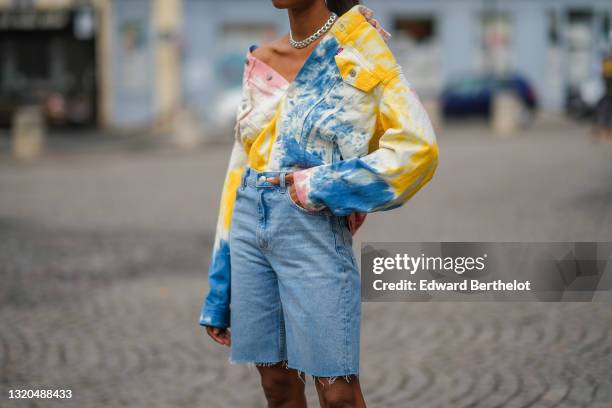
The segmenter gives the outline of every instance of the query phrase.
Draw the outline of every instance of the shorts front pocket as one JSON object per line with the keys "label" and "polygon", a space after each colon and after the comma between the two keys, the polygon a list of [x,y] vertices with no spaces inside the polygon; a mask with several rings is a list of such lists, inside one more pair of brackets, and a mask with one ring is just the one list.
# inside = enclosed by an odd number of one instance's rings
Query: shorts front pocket
{"label": "shorts front pocket", "polygon": [[328,214],[326,210],[327,209],[323,209],[318,211],[311,211],[306,209],[302,207],[292,199],[291,195],[288,189],[284,192],[285,199],[286,199],[292,208],[302,213],[313,216],[324,216]]}

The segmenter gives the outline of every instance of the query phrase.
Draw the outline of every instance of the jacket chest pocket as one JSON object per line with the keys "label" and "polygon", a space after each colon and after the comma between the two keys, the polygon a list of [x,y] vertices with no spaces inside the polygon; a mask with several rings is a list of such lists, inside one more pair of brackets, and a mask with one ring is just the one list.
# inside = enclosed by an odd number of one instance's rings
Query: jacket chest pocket
{"label": "jacket chest pocket", "polygon": [[335,61],[341,76],[344,83],[348,85],[353,89],[366,94],[372,92],[376,86],[380,83],[380,79],[373,72],[368,66],[368,65],[359,54],[349,49],[348,48],[335,56]]}

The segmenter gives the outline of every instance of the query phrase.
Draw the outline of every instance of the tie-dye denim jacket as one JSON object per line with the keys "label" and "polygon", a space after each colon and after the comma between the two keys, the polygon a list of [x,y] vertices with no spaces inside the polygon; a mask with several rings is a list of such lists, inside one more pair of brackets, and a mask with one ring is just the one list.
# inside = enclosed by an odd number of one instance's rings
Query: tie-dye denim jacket
{"label": "tie-dye denim jacket", "polygon": [[427,114],[382,37],[355,6],[339,18],[313,51],[293,81],[289,82],[276,71],[252,55],[252,46],[247,54],[243,79],[243,97],[238,111],[234,144],[225,178],[213,251],[209,269],[210,290],[204,301],[199,324],[220,327],[229,327],[230,293],[230,251],[228,239],[236,191],[246,166],[262,171],[293,171],[295,188],[301,205],[313,212],[326,207],[338,216],[388,210],[399,207],[431,179],[437,166],[438,149],[434,132]]}

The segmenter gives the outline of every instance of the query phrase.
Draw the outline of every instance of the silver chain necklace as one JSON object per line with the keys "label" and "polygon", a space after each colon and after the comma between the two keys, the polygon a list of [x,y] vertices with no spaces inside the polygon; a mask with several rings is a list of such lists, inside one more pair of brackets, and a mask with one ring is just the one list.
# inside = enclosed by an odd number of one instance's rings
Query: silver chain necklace
{"label": "silver chain necklace", "polygon": [[316,40],[329,30],[337,18],[336,14],[332,12],[329,18],[326,23],[313,34],[307,38],[301,41],[294,41],[292,33],[290,29],[289,33],[289,41],[291,46],[298,49],[301,49],[306,47]]}

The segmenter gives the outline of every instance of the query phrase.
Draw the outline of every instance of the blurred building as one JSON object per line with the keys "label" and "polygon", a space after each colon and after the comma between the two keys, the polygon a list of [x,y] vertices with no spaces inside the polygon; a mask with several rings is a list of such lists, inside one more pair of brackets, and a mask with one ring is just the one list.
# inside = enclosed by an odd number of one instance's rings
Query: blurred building
{"label": "blurred building", "polygon": [[0,1],[0,125],[9,125],[15,110],[20,105],[42,104],[51,122],[58,124],[73,124],[90,125],[96,122],[99,97],[97,75],[98,58],[96,54],[96,32],[94,6],[86,3],[79,4],[66,2]]}
{"label": "blurred building", "polygon": [[[0,0],[0,121],[6,124],[15,105],[37,102],[44,104],[48,116],[57,122],[128,128],[166,126],[185,108],[194,113],[206,129],[223,129],[232,118],[237,101],[245,53],[249,45],[262,43],[288,30],[285,12],[272,9],[269,2],[240,0]],[[519,72],[532,81],[544,110],[563,111],[569,97],[594,78],[599,78],[600,59],[608,50],[611,37],[612,3],[608,0],[370,0],[364,2],[374,10],[378,19],[394,35],[390,43],[409,79],[424,97],[435,97],[445,83],[457,75],[482,72]]]}
{"label": "blurred building", "polygon": [[[369,0],[363,2],[373,9],[377,18],[393,35],[390,44],[408,77],[423,97],[436,97],[446,82],[457,76],[486,72],[503,73],[518,72],[533,84],[544,111],[563,111],[570,97],[600,77],[601,58],[608,52],[612,37],[612,2],[608,0]],[[213,117],[224,117],[230,100],[236,100],[236,91],[230,89],[239,87],[242,68],[241,62],[249,45],[260,43],[289,29],[284,12],[273,10],[268,3],[241,0],[225,1],[222,6],[214,0],[184,0],[184,32],[186,41],[183,56],[183,85],[185,101],[203,113],[214,111],[205,95],[222,95],[215,99],[220,112]]]}
{"label": "blurred building", "polygon": [[0,126],[8,126],[18,106],[35,104],[43,107],[48,124],[62,126],[91,126],[127,128],[146,128],[168,116],[180,106],[180,24],[182,20],[181,2],[171,0],[0,0]]}
{"label": "blurred building", "polygon": [[543,109],[550,111],[562,111],[570,95],[593,80],[600,78],[600,62],[612,43],[612,2],[605,0],[451,0],[426,1],[371,0],[369,4],[376,10],[383,24],[393,29],[395,50],[410,79],[426,93],[437,93],[442,85],[457,75],[488,72],[502,73],[516,72],[526,77],[535,87]]}

